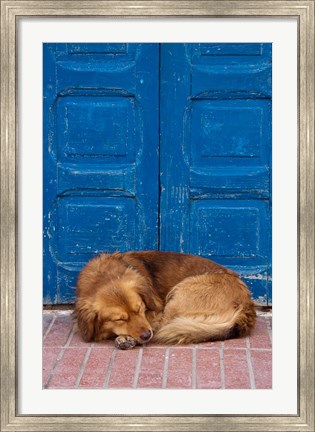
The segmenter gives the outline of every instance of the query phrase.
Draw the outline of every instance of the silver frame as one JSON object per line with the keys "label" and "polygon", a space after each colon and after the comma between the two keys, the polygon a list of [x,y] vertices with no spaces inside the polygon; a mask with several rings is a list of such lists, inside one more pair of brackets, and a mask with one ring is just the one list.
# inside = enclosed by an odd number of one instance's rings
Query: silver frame
{"label": "silver frame", "polygon": [[[131,1],[101,0],[91,1],[1,0],[1,220],[1,376],[1,431],[211,431],[314,431],[314,200],[314,0],[245,0],[187,1],[171,0]],[[270,416],[259,415],[233,416],[193,415],[179,416],[23,416],[17,415],[17,355],[16,320],[18,316],[17,305],[17,197],[17,177],[18,173],[17,152],[17,84],[16,61],[17,40],[16,31],[18,18],[27,16],[68,17],[116,16],[141,17],[292,17],[298,17],[299,45],[299,80],[298,111],[299,115],[298,180],[298,225],[299,291],[298,314],[299,318],[298,341],[298,414],[291,416],[278,415]]]}

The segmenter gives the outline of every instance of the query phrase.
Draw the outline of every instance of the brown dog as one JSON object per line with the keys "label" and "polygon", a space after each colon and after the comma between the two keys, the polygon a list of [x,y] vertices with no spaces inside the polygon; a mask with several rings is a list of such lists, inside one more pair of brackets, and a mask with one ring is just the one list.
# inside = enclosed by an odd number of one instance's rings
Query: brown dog
{"label": "brown dog", "polygon": [[78,278],[75,311],[78,327],[82,336],[85,341],[100,340],[116,337],[116,347],[123,349],[131,348],[137,344],[147,343],[151,339],[159,343],[174,344],[195,343],[212,340],[219,340],[248,335],[255,324],[256,315],[254,306],[246,286],[234,272],[207,259],[187,254],[164,252],[147,251],[107,254],[102,254],[92,259],[80,273]]}

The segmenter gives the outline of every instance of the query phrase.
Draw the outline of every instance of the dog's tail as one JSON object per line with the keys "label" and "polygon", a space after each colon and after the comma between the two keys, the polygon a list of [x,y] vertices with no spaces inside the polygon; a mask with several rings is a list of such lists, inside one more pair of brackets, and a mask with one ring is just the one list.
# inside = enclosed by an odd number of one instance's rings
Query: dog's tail
{"label": "dog's tail", "polygon": [[224,315],[202,315],[180,316],[173,319],[160,328],[154,336],[153,341],[158,343],[171,344],[181,344],[196,343],[208,341],[223,340],[231,338],[239,337],[248,335],[255,323],[256,314],[254,309],[250,307],[247,310],[247,305],[240,305],[235,309],[225,313]]}

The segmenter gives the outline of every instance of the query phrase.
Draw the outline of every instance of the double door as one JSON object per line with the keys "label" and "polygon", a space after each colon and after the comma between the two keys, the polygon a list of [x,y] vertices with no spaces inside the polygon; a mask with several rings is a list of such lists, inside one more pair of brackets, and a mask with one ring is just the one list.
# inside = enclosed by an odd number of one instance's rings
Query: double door
{"label": "double door", "polygon": [[99,44],[43,44],[44,94],[44,226],[43,241],[44,263],[44,303],[66,303],[74,300],[77,273],[88,260],[101,251],[151,250],[174,251],[197,254],[211,259],[238,271],[249,286],[255,299],[264,302],[271,300],[271,44],[189,44],[177,43]]}

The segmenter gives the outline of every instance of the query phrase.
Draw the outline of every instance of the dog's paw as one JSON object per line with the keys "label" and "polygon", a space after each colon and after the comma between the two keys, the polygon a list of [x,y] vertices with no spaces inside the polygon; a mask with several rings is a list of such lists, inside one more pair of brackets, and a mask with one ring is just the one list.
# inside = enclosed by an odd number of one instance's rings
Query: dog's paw
{"label": "dog's paw", "polygon": [[125,336],[121,335],[122,336],[118,336],[115,340],[115,345],[117,349],[126,350],[130,349],[135,347],[137,343],[136,340],[129,336]]}

